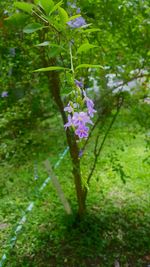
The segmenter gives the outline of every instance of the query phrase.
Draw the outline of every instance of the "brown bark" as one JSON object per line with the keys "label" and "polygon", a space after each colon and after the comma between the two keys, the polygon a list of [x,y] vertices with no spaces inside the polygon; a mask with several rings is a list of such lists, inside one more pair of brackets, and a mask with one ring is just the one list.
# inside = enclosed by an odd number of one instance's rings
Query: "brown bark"
{"label": "brown bark", "polygon": [[[66,130],[66,134],[67,142],[69,147],[73,168],[72,172],[73,172],[75,186],[78,203],[78,216],[81,218],[85,212],[86,207],[85,202],[85,196],[84,192],[85,190],[82,186],[82,182],[80,168],[79,150],[77,144],[75,135],[69,129]],[[64,111],[64,107],[63,102],[61,98],[60,89],[59,74],[57,71],[47,72],[48,82],[49,80],[49,86],[51,94],[61,114],[64,125],[67,121],[67,119],[66,115]],[[51,67],[52,65],[56,65],[54,60],[50,62]]]}

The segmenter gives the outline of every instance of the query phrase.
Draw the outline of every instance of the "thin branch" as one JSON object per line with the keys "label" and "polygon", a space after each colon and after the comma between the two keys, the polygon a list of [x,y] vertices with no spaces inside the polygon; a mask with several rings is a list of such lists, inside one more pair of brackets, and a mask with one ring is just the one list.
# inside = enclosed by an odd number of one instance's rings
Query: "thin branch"
{"label": "thin branch", "polygon": [[93,132],[96,127],[100,121],[101,117],[99,116],[95,122],[93,126],[94,127],[92,127],[87,139],[86,140],[82,148],[82,151],[83,153],[86,147]]}
{"label": "thin branch", "polygon": [[[111,93],[112,92],[118,88],[123,86],[132,81],[135,80],[140,79],[138,78],[150,77],[150,74],[141,74],[137,76],[135,76],[133,77],[128,80],[123,82],[119,85],[116,86],[111,89]],[[121,89],[122,91],[122,88]]]}
{"label": "thin branch", "polygon": [[[121,87],[120,89],[120,93],[123,89],[123,86],[129,82],[130,82],[136,79],[144,77],[149,77],[150,75],[148,74],[140,74],[142,75],[135,76],[128,80],[129,81],[124,81],[123,83],[112,88],[111,91],[109,91],[102,96],[104,97],[111,93],[118,88]],[[99,116],[91,129],[91,130],[88,137],[85,142],[83,146],[82,151],[84,152],[85,149],[89,141],[90,137],[91,137],[94,130],[100,121],[101,119],[101,117]]]}
{"label": "thin branch", "polygon": [[98,134],[97,136],[94,149],[94,153],[95,157],[93,165],[87,179],[87,184],[89,184],[91,178],[96,167],[96,166],[98,159],[99,156],[101,152],[106,140],[111,129],[114,123],[115,122],[118,115],[122,106],[123,102],[123,99],[122,101],[119,105],[115,114],[113,117],[113,118],[106,132],[99,148],[97,152],[97,148],[98,146],[100,135]]}

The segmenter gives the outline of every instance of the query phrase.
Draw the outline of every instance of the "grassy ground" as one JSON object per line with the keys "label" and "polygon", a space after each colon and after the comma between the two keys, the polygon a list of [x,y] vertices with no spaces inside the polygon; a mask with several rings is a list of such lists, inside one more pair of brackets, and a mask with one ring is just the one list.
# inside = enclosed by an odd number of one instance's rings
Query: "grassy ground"
{"label": "grassy ground", "polygon": [[[59,154],[65,146],[63,137],[60,140],[59,131],[53,136],[51,136],[49,154],[43,153],[38,157],[36,163],[39,180],[34,180],[35,172],[34,161],[26,162],[26,164],[19,167],[15,167],[7,163],[0,168],[1,183],[0,216],[0,256],[8,247],[10,237],[13,233],[13,229],[23,214],[30,201],[35,201],[35,206],[29,215],[27,221],[18,237],[15,247],[11,251],[6,266],[13,267],[50,267],[108,267],[115,266],[115,261],[118,261],[121,267],[141,267],[150,265],[150,186],[149,179],[150,175],[149,160],[149,152],[146,148],[145,135],[140,129],[137,124],[131,125],[128,120],[121,118],[121,122],[118,120],[112,129],[106,142],[93,177],[89,191],[87,206],[87,214],[79,227],[72,227],[73,216],[69,218],[66,215],[54,189],[50,182],[40,195],[37,196],[36,188],[40,187],[47,175],[43,165],[43,160],[48,156],[53,164],[57,161]],[[72,180],[70,161],[68,154],[55,172],[58,176],[64,191],[74,210],[76,210],[76,203],[74,187]],[[93,139],[82,159],[82,167],[83,177],[87,175],[92,161]],[[103,137],[104,128],[101,134]],[[56,141],[59,142],[56,148]],[[53,133],[56,132],[54,127]]]}

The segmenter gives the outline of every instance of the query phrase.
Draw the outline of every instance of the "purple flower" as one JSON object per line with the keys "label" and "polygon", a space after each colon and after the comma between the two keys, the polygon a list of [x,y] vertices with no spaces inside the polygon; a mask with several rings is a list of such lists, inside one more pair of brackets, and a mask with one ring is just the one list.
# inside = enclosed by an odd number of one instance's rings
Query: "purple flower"
{"label": "purple flower", "polygon": [[78,154],[79,158],[81,158],[83,154],[83,150],[81,149],[80,148],[79,155]]}
{"label": "purple flower", "polygon": [[73,125],[76,126],[85,126],[86,122],[87,123],[93,124],[91,120],[90,119],[90,118],[86,112],[76,112],[73,114],[72,121]]}
{"label": "purple flower", "polygon": [[[87,124],[93,124],[90,117],[93,117],[96,110],[94,109],[94,105],[93,101],[89,98],[87,97],[86,92],[82,89],[83,94],[84,96],[83,103],[86,103],[87,111],[84,111],[76,112],[76,108],[80,109],[82,106],[81,107],[79,103],[73,103],[71,100],[68,104],[64,109],[64,111],[66,111],[69,113],[73,113],[68,115],[68,122],[64,125],[65,129],[66,129],[71,126],[73,126],[76,135],[80,138],[87,138],[89,129],[87,126]],[[81,88],[83,87],[83,83],[81,81],[75,80],[76,87],[77,86]],[[79,152],[79,157],[83,156],[82,155],[82,151],[80,154]],[[79,92],[79,95],[81,95],[81,92]]]}
{"label": "purple flower", "polygon": [[93,108],[94,107],[94,103],[93,102],[90,98],[86,97],[85,100],[86,100],[87,108]]}
{"label": "purple flower", "polygon": [[2,99],[3,98],[8,97],[8,92],[7,91],[3,91],[1,94]]}
{"label": "purple flower", "polygon": [[74,2],[73,4],[70,2],[67,3],[69,7],[70,6],[72,8],[76,8],[76,4]]}
{"label": "purple flower", "polygon": [[76,86],[80,87],[78,88],[83,88],[83,82],[81,81],[79,81],[75,79],[75,82]]}
{"label": "purple flower", "polygon": [[79,126],[76,130],[75,133],[77,135],[78,135],[79,138],[87,138],[88,136],[88,134],[89,128],[84,125]]}
{"label": "purple flower", "polygon": [[70,115],[68,115],[68,122],[64,125],[65,129],[65,130],[69,127],[73,125],[72,123],[72,119]]}
{"label": "purple flower", "polygon": [[88,107],[88,112],[89,116],[93,118],[94,117],[94,113],[98,112],[94,109],[90,107],[89,109]]}
{"label": "purple flower", "polygon": [[73,108],[70,104],[70,102],[67,106],[67,107],[64,108],[64,111],[68,111],[66,112],[71,113],[73,112]]}
{"label": "purple flower", "polygon": [[96,114],[96,110],[92,107],[94,107],[94,104],[92,100],[88,98],[86,100],[86,104],[88,109],[88,113],[90,117],[93,117],[94,115],[95,112]]}
{"label": "purple flower", "polygon": [[81,13],[81,9],[79,8],[78,7],[76,11],[78,15],[79,14]]}
{"label": "purple flower", "polygon": [[80,105],[76,103],[72,103],[71,101],[71,105],[69,102],[68,105],[64,108],[64,112],[65,111],[69,113],[73,113],[74,112],[74,108],[80,107],[78,106]]}
{"label": "purple flower", "polygon": [[88,111],[88,115],[91,117],[95,116],[94,115],[95,112],[96,114],[96,110],[94,109],[94,105],[93,101],[89,98],[87,96],[85,90],[83,93],[85,97],[84,99],[85,99]]}
{"label": "purple flower", "polygon": [[79,28],[86,25],[86,22],[84,18],[80,16],[81,17],[79,17],[68,22],[66,23],[72,28]]}
{"label": "purple flower", "polygon": [[77,14],[81,13],[81,9],[77,7],[75,1],[74,3],[68,2],[67,3],[67,4],[70,8],[75,9],[76,9]]}

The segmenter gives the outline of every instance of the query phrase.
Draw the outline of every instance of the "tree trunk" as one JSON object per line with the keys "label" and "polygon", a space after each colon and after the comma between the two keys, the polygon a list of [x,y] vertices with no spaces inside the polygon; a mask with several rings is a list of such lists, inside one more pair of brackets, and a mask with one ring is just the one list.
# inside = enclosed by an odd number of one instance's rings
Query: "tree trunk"
{"label": "tree trunk", "polygon": [[[73,168],[72,173],[73,173],[76,192],[78,203],[78,218],[82,218],[85,212],[86,208],[85,201],[86,203],[85,190],[82,186],[82,181],[80,169],[79,149],[78,148],[75,135],[71,133],[70,129],[66,129],[66,134],[67,142],[69,147]],[[53,71],[48,73],[47,74],[49,82],[49,86],[51,94],[61,114],[64,125],[67,121],[67,117],[64,111],[64,106],[61,98],[60,91],[59,74],[57,71]],[[50,66],[55,65],[52,61]]]}

